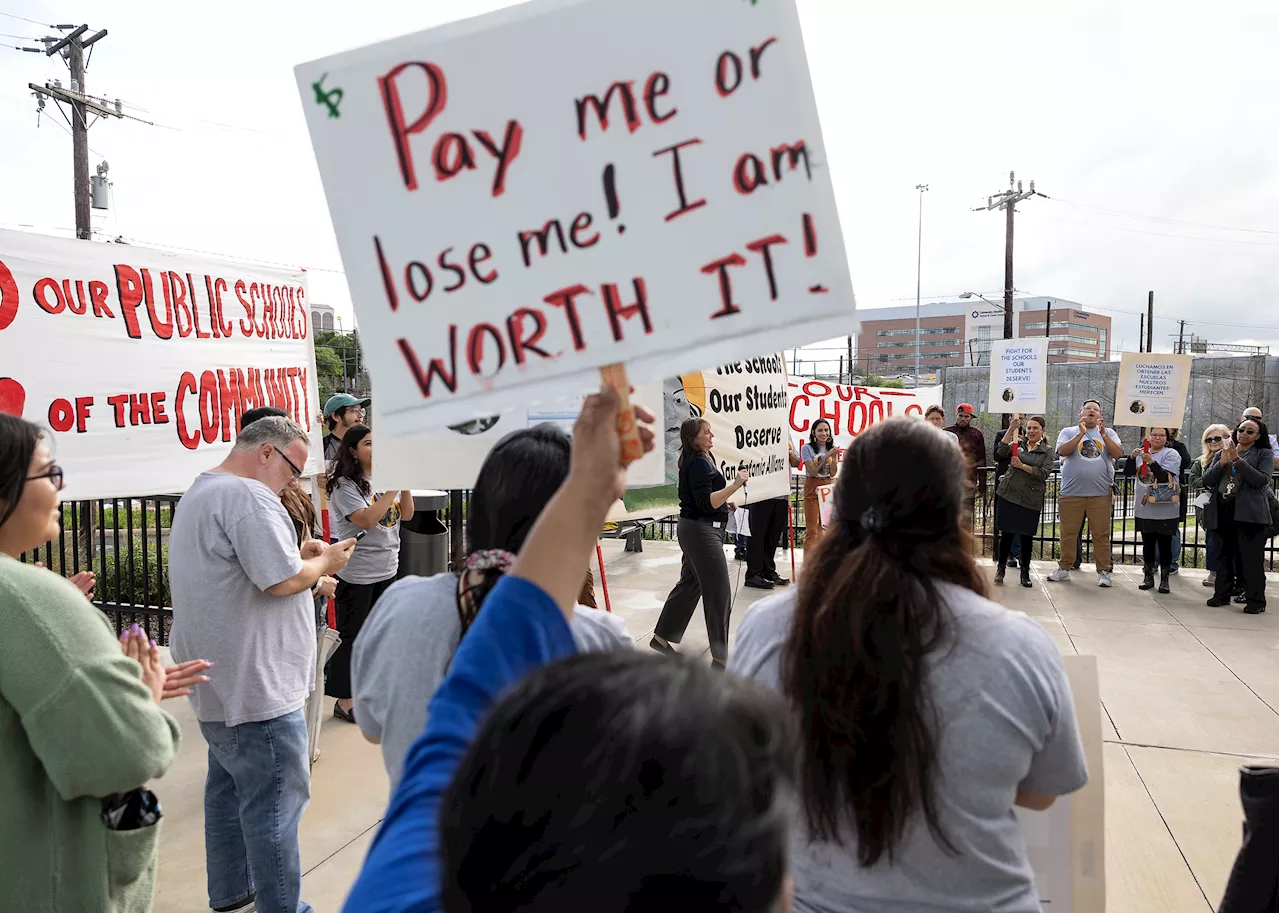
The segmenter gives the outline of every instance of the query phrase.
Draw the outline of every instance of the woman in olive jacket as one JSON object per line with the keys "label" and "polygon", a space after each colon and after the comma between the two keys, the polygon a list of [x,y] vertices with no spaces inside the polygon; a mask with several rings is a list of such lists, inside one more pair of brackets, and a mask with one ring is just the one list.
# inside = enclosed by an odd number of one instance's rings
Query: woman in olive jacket
{"label": "woman in olive jacket", "polygon": [[1228,606],[1235,584],[1235,567],[1238,554],[1244,578],[1245,614],[1259,614],[1266,609],[1264,559],[1266,541],[1271,535],[1270,475],[1274,464],[1274,452],[1269,448],[1268,429],[1260,420],[1248,418],[1239,423],[1222,450],[1213,457],[1202,478],[1203,486],[1212,493],[1204,512],[1207,527],[1218,534],[1220,547],[1214,596],[1206,603],[1211,607]]}
{"label": "woman in olive jacket", "polygon": [[[1030,587],[1030,561],[1033,537],[1038,530],[1047,480],[1053,467],[1056,454],[1050,448],[1044,438],[1046,422],[1042,416],[1033,416],[1025,421],[1017,414],[1010,420],[1010,428],[996,447],[997,460],[1009,460],[1009,470],[1002,475],[997,486],[995,506],[995,522],[1000,535],[995,583],[1002,585],[1015,534],[1021,539],[1020,581],[1023,587]],[[1014,441],[1025,423],[1025,442],[1019,444],[1017,454],[1013,450]]]}

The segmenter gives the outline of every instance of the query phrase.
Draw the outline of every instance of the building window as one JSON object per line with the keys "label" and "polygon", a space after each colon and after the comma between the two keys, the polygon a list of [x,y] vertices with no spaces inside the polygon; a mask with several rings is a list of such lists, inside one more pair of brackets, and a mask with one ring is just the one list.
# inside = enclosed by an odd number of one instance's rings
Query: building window
{"label": "building window", "polygon": [[[919,335],[938,335],[957,334],[961,331],[959,327],[945,327],[939,328],[922,327]],[[915,330],[912,326],[911,328],[879,330],[876,334],[877,337],[906,336],[915,336]]]}

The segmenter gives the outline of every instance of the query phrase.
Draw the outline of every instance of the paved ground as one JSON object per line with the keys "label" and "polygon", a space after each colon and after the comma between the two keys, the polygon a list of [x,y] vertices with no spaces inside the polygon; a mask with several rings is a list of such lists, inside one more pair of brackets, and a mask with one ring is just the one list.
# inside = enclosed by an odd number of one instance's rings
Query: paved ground
{"label": "paved ground", "polygon": [[[1268,581],[1269,611],[1261,616],[1243,616],[1238,607],[1209,609],[1198,571],[1175,577],[1170,595],[1139,591],[1140,572],[1134,567],[1117,568],[1115,588],[1098,589],[1094,573],[1078,573],[1069,583],[1048,584],[1049,563],[1035,563],[1035,588],[1006,587],[996,596],[1041,621],[1063,651],[1098,656],[1103,704],[1108,913],[1210,913],[1217,908],[1241,836],[1235,772],[1243,762],[1277,763],[1279,696],[1277,643],[1280,608],[1275,577]],[[329,717],[321,733],[321,757],[313,771],[313,799],[301,825],[305,899],[320,913],[337,912],[361,863],[385,805],[388,786],[377,747],[365,743],[356,729]],[[207,909],[202,836],[202,789],[205,767],[204,747],[186,702],[177,705],[186,741],[176,765],[157,786],[165,814],[156,913],[193,913]],[[667,591],[678,575],[679,551],[673,543],[646,542],[644,554],[625,554],[619,541],[604,543],[611,603],[642,647],[647,642]],[[742,587],[742,566],[731,562],[735,576],[734,629],[744,610],[764,593]],[[706,656],[707,640],[700,613],[695,615],[681,651]]]}

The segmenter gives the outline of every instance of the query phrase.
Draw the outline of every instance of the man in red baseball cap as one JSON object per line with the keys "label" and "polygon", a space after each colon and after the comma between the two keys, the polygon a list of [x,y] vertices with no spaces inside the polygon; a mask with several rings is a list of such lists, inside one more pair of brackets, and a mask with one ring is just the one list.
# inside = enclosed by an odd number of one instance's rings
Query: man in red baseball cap
{"label": "man in red baseball cap", "polygon": [[971,425],[976,411],[970,403],[961,403],[957,406],[955,423],[944,430],[952,433],[956,436],[969,464],[971,476],[975,481],[975,495],[986,495],[986,476],[985,469],[987,465],[985,438],[981,430]]}

